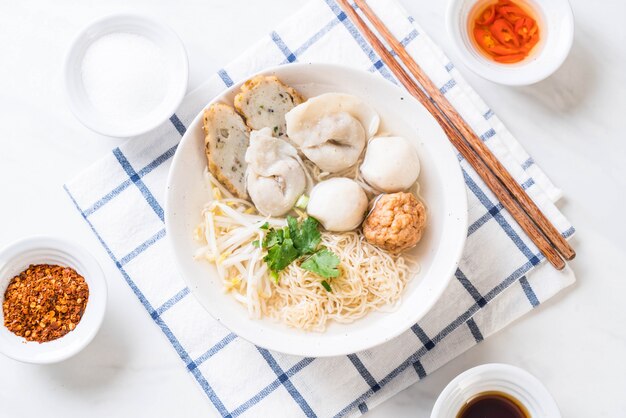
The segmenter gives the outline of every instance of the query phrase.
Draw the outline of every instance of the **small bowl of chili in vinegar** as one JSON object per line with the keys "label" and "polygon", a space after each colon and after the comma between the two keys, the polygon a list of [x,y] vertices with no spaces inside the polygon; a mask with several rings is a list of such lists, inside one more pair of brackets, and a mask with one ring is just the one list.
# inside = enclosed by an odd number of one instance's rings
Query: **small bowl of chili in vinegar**
{"label": "small bowl of chili in vinegar", "polygon": [[447,15],[447,28],[457,52],[466,66],[479,75],[489,80],[506,85],[528,85],[541,81],[555,72],[561,65],[569,53],[573,40],[574,29],[573,16],[568,0],[449,0]]}
{"label": "small bowl of chili in vinegar", "polygon": [[475,49],[488,59],[500,64],[513,64],[522,63],[526,60],[531,60],[541,50],[546,32],[546,27],[541,9],[536,7],[527,0],[484,0],[477,2],[469,13],[467,21],[468,26],[467,32]]}

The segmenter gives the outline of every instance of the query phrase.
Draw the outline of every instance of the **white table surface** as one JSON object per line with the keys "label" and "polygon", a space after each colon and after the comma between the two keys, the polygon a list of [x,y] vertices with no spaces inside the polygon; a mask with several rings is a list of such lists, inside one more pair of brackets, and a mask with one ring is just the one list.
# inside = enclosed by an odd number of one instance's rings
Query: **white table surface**
{"label": "white table surface", "polygon": [[[91,250],[104,267],[110,289],[109,306],[102,329],[90,346],[74,358],[53,366],[25,365],[0,356],[0,417],[118,417],[214,416],[214,411],[158,328],[151,321],[62,190],[62,184],[122,141],[97,135],[80,125],[65,105],[60,75],[65,51],[76,31],[93,19],[112,12],[134,12],[163,19],[180,34],[190,54],[190,90],[289,15],[298,9],[306,0],[245,1],[189,0],[184,2],[144,0],[55,0],[26,0],[0,3],[0,246],[32,234],[50,234],[68,237]],[[579,256],[572,264],[578,276],[577,285],[369,413],[370,417],[427,417],[439,392],[455,375],[475,365],[490,362],[503,362],[521,366],[540,378],[555,397],[565,417],[623,417],[626,410],[626,278],[621,267],[626,257],[624,209],[626,202],[626,138],[622,131],[626,125],[626,27],[623,23],[626,7],[624,0],[572,0],[576,21],[576,37],[570,57],[553,77],[537,85],[521,88],[502,87],[475,77],[455,58],[443,26],[446,1],[400,0],[428,32],[449,53],[463,73],[550,176],[564,190],[566,198],[560,205],[579,231],[574,242]]]}

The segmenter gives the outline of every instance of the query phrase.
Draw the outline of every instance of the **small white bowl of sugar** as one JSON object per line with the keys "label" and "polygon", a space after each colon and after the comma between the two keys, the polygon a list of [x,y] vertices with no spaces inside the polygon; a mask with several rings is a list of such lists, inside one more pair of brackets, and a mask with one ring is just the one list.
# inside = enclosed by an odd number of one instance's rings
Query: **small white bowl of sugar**
{"label": "small white bowl of sugar", "polygon": [[112,15],[94,22],[81,31],[72,44],[66,58],[64,75],[69,106],[75,115],[85,126],[101,134],[117,137],[131,137],[150,131],[165,121],[173,114],[185,95],[188,79],[188,63],[185,48],[176,34],[164,25],[140,16],[130,15]]}

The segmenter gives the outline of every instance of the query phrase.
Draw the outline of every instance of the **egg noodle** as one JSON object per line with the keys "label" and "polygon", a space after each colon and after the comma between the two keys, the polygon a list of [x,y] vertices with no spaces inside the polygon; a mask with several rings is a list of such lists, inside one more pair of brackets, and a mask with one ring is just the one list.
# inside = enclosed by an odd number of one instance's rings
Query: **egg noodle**
{"label": "egg noodle", "polygon": [[307,159],[303,160],[303,164],[310,177],[314,180],[315,183],[337,177],[344,177],[355,181],[365,192],[369,199],[374,195],[378,194],[376,190],[371,187],[363,178],[359,168],[362,162],[363,158],[360,158],[353,166],[335,173],[330,173],[323,171],[311,161]]}
{"label": "egg noodle", "polygon": [[[280,228],[286,225],[286,219],[261,216],[252,203],[235,197],[225,189],[215,177],[205,169],[205,176],[212,197],[202,210],[202,222],[195,232],[195,239],[204,245],[195,253],[196,259],[204,259],[214,263],[218,276],[226,291],[246,307],[250,316],[254,318],[269,317],[296,328],[313,331],[324,331],[329,322],[349,323],[364,316],[370,311],[387,309],[399,302],[401,294],[417,266],[409,258],[401,255],[392,255],[367,242],[360,232],[355,231],[340,233],[322,231],[322,244],[340,258],[340,276],[329,280],[333,291],[327,291],[321,284],[322,278],[299,267],[298,262],[292,263],[279,274],[278,283],[273,282],[263,258],[264,250],[252,244],[256,240],[263,242],[265,231],[260,228],[266,221],[271,227]],[[327,176],[311,169],[313,179],[317,181]],[[295,215],[302,221],[307,215],[303,212],[295,208]]]}

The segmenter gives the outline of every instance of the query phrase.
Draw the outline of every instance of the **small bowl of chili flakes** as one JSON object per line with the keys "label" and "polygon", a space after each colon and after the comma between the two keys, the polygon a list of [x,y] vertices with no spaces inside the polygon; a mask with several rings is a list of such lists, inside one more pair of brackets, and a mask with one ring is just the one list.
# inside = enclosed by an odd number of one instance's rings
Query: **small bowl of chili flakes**
{"label": "small bowl of chili flakes", "polygon": [[572,10],[568,0],[552,0],[548,1],[530,0],[449,0],[446,20],[447,29],[457,53],[467,67],[484,78],[501,84],[518,86],[534,84],[550,76],[562,65],[569,53],[573,42],[574,32],[574,20]]}
{"label": "small bowl of chili flakes", "polygon": [[0,352],[13,359],[29,363],[43,364],[60,362],[76,354],[89,344],[98,332],[104,316],[107,297],[106,282],[101,268],[95,258],[79,246],[61,239],[49,237],[32,237],[15,242],[0,251],[0,294],[2,298],[2,308],[0,312]]}

